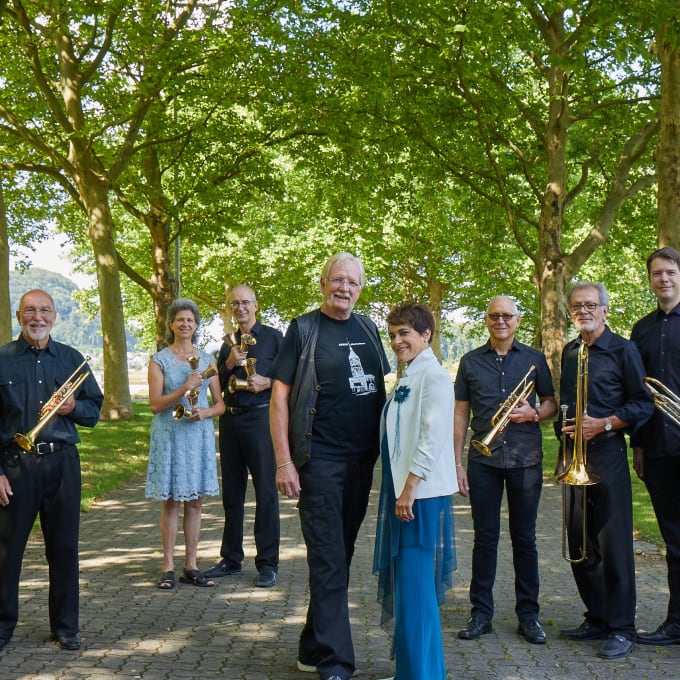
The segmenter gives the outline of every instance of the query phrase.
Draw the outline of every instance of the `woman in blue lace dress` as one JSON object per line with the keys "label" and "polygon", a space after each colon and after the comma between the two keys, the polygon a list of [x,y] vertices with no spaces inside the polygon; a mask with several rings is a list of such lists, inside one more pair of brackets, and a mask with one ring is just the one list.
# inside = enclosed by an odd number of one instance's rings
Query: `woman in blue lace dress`
{"label": "woman in blue lace dress", "polygon": [[382,479],[373,570],[378,576],[378,599],[383,608],[381,624],[393,633],[392,655],[396,662],[396,680],[447,680],[438,605],[444,601],[446,587],[450,588],[456,564],[452,494],[458,490],[453,449],[453,417],[454,397],[452,379],[433,354],[430,344],[435,325],[431,312],[423,305],[409,302],[398,305],[390,311],[387,320],[391,346],[399,362],[406,367],[383,411],[381,430]]}
{"label": "woman in blue lace dress", "polygon": [[[174,553],[179,521],[180,504],[183,504],[183,526],[185,546],[185,564],[180,582],[203,587],[214,586],[214,582],[206,579],[196,565],[203,496],[219,494],[217,475],[215,433],[212,417],[221,415],[225,409],[217,373],[207,377],[215,363],[212,357],[194,346],[200,319],[198,306],[188,298],[177,298],[168,309],[166,331],[168,346],[151,357],[148,373],[150,407],[154,414],[151,427],[149,459],[145,497],[162,500],[160,527],[163,549],[163,573],[158,583],[159,588],[169,590],[175,588]],[[208,402],[208,390],[213,404]]]}

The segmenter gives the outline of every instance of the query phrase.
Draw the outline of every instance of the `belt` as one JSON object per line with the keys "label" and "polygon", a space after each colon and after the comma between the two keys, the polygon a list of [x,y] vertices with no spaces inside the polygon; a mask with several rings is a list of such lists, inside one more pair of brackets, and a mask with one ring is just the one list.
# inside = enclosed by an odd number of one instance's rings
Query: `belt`
{"label": "belt", "polygon": [[12,452],[13,451],[30,454],[41,455],[58,452],[71,445],[64,442],[43,442],[45,441],[35,443],[32,449],[28,451],[14,442],[8,445],[4,449],[0,449],[0,451]]}
{"label": "belt", "polygon": [[266,408],[269,406],[269,402],[264,403],[249,407],[242,407],[226,406],[225,412],[233,415],[237,415],[253,410],[257,409]]}

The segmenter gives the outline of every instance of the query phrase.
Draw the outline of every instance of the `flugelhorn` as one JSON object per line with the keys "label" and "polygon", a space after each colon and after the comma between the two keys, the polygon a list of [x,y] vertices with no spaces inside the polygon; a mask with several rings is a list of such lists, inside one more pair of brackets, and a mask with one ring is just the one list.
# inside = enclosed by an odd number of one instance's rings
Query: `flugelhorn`
{"label": "flugelhorn", "polygon": [[644,382],[652,395],[655,407],[671,420],[675,424],[680,426],[680,398],[664,384],[660,381],[651,377],[645,377]]}
{"label": "flugelhorn", "polygon": [[[191,407],[187,408],[180,401],[174,406],[172,414],[174,419],[179,420],[184,417],[188,418],[191,417],[193,409],[198,402],[199,392],[196,388],[186,391],[184,395]],[[201,374],[202,379],[208,379],[217,373],[216,368],[211,363]],[[198,368],[199,356],[189,357],[188,362],[193,372]]]}
{"label": "flugelhorn", "polygon": [[91,373],[89,369],[81,371],[86,364],[91,360],[91,356],[86,356],[84,360],[67,379],[52,395],[48,401],[40,410],[38,423],[26,434],[16,433],[13,436],[14,441],[24,450],[28,452],[35,450],[35,441],[38,435],[57,412],[61,405],[75,393]]}
{"label": "flugelhorn", "polygon": [[[556,469],[556,479],[560,484],[574,486],[585,487],[599,483],[600,479],[598,475],[591,473],[587,464],[587,443],[583,436],[583,419],[587,412],[588,400],[587,396],[588,388],[588,361],[589,351],[586,343],[582,342],[578,350],[574,426],[572,450],[569,462],[566,462],[567,437],[563,435],[563,443],[564,471],[560,472]],[[563,558],[573,564],[580,563],[588,559],[587,546],[587,490],[583,488],[582,513],[582,536],[580,548],[580,556],[572,559],[567,543],[567,502],[566,493],[563,487]],[[563,405],[563,427],[568,422],[566,418],[566,410]]]}
{"label": "flugelhorn", "polygon": [[256,375],[256,367],[257,359],[253,357],[246,359],[246,378],[240,378],[233,374],[230,377],[228,383],[228,391],[233,394],[237,391],[248,390],[248,377]]}
{"label": "flugelhorn", "polygon": [[515,388],[509,397],[504,401],[491,419],[492,429],[483,440],[472,440],[471,443],[473,447],[485,456],[490,456],[491,452],[490,445],[494,438],[505,429],[510,421],[510,415],[519,402],[528,397],[534,389],[535,381],[529,379],[530,375],[536,370],[533,364],[529,370]]}

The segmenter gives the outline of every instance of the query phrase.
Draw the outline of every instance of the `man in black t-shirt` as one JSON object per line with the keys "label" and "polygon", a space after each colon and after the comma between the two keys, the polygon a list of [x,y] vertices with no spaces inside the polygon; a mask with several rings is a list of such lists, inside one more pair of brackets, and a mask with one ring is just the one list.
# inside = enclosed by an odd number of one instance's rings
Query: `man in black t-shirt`
{"label": "man in black t-shirt", "polygon": [[300,496],[298,504],[310,575],[310,601],[305,625],[300,638],[297,665],[300,671],[318,672],[322,680],[347,680],[355,671],[355,661],[349,621],[348,600],[349,571],[355,540],[366,511],[378,449],[380,413],[385,400],[384,375],[389,367],[377,329],[370,319],[352,312],[364,282],[364,269],[359,259],[347,253],[338,253],[329,260],[322,273],[320,285],[324,299],[321,308],[293,320],[274,364],[270,416],[271,433],[276,455],[276,481],[278,490],[290,498]]}

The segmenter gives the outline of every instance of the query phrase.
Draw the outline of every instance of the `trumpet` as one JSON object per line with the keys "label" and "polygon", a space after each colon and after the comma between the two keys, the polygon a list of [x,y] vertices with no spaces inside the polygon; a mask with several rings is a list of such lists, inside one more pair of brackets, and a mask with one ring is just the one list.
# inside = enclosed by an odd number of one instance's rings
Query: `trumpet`
{"label": "trumpet", "polygon": [[504,401],[491,419],[492,429],[483,440],[472,440],[471,443],[473,447],[485,456],[490,456],[491,452],[490,445],[494,438],[505,429],[510,421],[510,414],[519,403],[530,395],[534,388],[535,380],[529,380],[529,377],[536,368],[533,364],[529,370],[515,388],[509,397]]}
{"label": "trumpet", "polygon": [[[257,341],[255,337],[249,334],[242,334],[241,336],[240,343],[237,339],[236,333],[232,331],[223,336],[223,341],[228,344],[230,348],[239,343],[239,348],[242,353],[247,354],[250,346],[257,344]],[[239,366],[247,367],[247,359],[243,359],[238,362]]]}
{"label": "trumpet", "polygon": [[81,372],[82,368],[91,360],[91,356],[86,356],[84,360],[57,390],[53,393],[48,401],[40,410],[38,423],[26,434],[16,433],[13,435],[13,439],[25,452],[30,452],[35,450],[35,441],[38,435],[53,417],[57,412],[61,405],[75,393],[91,373],[88,368]]}
{"label": "trumpet", "polygon": [[232,394],[238,391],[248,390],[248,382],[247,378],[256,375],[256,367],[257,359],[252,357],[247,359],[246,364],[246,373],[247,377],[245,379],[239,378],[234,374],[231,375],[228,382],[228,391]]}
{"label": "trumpet", "polygon": [[[197,389],[186,390],[184,395],[190,404],[189,408],[185,407],[180,401],[174,406],[172,414],[175,420],[179,420],[184,417],[189,418],[192,416],[193,409],[197,404],[199,393]],[[211,363],[201,374],[202,379],[208,379],[217,373],[216,369]],[[188,362],[193,372],[198,368],[199,356],[189,357]]]}
{"label": "trumpet", "polygon": [[680,426],[680,398],[672,391],[660,381],[651,377],[645,377],[643,381],[652,394],[655,407],[671,420],[675,424]]}
{"label": "trumpet", "polygon": [[[571,558],[567,543],[567,501],[565,485],[585,487],[599,483],[600,479],[598,475],[591,473],[587,464],[587,443],[583,436],[583,418],[587,413],[588,367],[588,359],[589,353],[588,346],[584,342],[579,346],[577,369],[573,446],[568,461],[569,436],[562,434],[562,461],[558,460],[558,464],[555,472],[556,480],[562,485],[563,517],[563,558],[573,564],[581,563],[588,558],[587,549],[587,499],[586,488],[583,489],[582,511],[582,537],[579,558]],[[566,416],[567,406],[562,404],[563,426],[568,422]]]}

